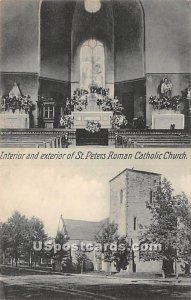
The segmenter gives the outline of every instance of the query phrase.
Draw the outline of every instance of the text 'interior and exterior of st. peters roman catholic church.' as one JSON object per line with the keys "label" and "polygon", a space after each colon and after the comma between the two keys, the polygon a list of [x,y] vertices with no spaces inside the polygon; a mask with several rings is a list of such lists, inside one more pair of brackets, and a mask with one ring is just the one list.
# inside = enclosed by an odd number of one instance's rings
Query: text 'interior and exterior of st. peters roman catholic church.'
{"label": "text 'interior and exterior of st. peters roman catholic church.'", "polygon": [[[2,42],[1,57],[1,103],[0,126],[8,140],[12,139],[9,134],[5,134],[7,129],[33,129],[33,136],[39,135],[43,136],[44,131],[50,131],[50,138],[60,135],[59,130],[65,133],[65,141],[63,146],[87,144],[114,145],[126,147],[163,146],[178,146],[182,142],[186,147],[190,145],[190,137],[188,133],[191,127],[191,73],[190,2],[175,0],[171,1],[135,0],[80,0],[74,1],[68,0],[11,0],[7,1],[1,0],[1,38]],[[59,140],[45,146],[50,147],[56,147],[61,144]],[[157,138],[156,131],[159,138],[165,131],[168,142]],[[139,136],[142,131],[143,142]],[[42,147],[40,142],[35,146]]]}

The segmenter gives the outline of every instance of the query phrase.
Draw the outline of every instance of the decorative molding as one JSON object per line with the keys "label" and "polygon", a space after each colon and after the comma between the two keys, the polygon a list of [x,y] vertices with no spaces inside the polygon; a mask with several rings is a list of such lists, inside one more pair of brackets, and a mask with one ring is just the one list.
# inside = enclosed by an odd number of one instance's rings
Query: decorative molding
{"label": "decorative molding", "polygon": [[38,76],[39,76],[39,73],[35,72],[14,72],[8,71],[10,72],[5,71],[1,71],[0,74],[3,75],[11,75],[9,74],[14,75],[22,75],[35,76],[33,75]]}
{"label": "decorative molding", "polygon": [[114,85],[117,84],[131,83],[137,81],[144,81],[147,79],[144,77],[140,77],[142,78],[139,78],[127,80],[122,81],[114,82]]}
{"label": "decorative molding", "polygon": [[66,81],[52,78],[47,77],[39,76],[39,80],[42,80],[55,82],[68,84],[72,84],[71,83],[70,81]]}

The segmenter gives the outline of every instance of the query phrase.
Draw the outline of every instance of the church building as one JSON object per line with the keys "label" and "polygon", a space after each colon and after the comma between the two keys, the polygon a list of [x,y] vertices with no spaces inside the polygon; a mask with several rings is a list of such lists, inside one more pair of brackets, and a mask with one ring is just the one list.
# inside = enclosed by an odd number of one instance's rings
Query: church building
{"label": "church building", "polygon": [[[161,174],[126,168],[109,181],[110,191],[110,197],[109,218],[96,222],[64,219],[62,223],[70,238],[70,243],[95,243],[95,236],[110,224],[114,222],[118,227],[117,231],[119,236],[126,236],[131,249],[132,257],[127,268],[127,273],[136,272],[151,272],[160,274],[162,267],[162,261],[151,260],[149,261],[144,261],[141,257],[139,249],[140,239],[140,229],[150,224],[152,216],[148,206],[153,204],[157,190],[161,183]],[[103,259],[96,259],[96,251],[88,252],[88,258],[92,261],[94,269],[95,270],[108,272],[109,264]],[[117,272],[114,263],[112,263],[112,272]],[[72,251],[72,258],[75,262],[75,251]],[[138,248],[134,249],[133,245],[137,245]],[[161,251],[158,248],[154,251]]]}

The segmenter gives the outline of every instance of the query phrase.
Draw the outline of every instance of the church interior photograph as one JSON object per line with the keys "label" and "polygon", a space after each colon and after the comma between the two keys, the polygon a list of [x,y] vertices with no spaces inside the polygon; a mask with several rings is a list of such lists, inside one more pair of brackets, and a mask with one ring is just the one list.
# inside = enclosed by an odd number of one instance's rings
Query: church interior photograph
{"label": "church interior photograph", "polygon": [[1,67],[0,108],[0,148],[62,148],[91,145],[127,148],[148,147],[191,147],[191,8],[191,1],[184,0],[24,0],[1,0],[1,49],[0,53]]}

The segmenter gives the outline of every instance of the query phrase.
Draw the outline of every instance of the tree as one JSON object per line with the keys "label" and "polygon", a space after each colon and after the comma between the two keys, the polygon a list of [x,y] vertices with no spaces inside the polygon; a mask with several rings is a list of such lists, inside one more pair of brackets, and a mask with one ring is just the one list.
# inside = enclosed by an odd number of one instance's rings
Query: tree
{"label": "tree", "polygon": [[116,269],[118,272],[122,269],[125,270],[130,260],[130,247],[125,236],[120,237],[118,234],[118,228],[117,224],[113,223],[111,223],[100,232],[102,233],[97,234],[95,238],[97,243],[101,244],[101,251],[104,262],[105,261],[109,263],[109,272],[111,275],[111,263],[114,262]]}
{"label": "tree", "polygon": [[33,246],[33,242],[35,241],[39,241],[43,243],[47,237],[44,230],[44,226],[43,222],[39,219],[33,216],[31,219],[27,220],[27,226],[25,232],[23,233],[24,235],[23,245],[22,246],[23,256],[25,256],[28,261],[30,267],[31,266],[32,267],[34,261],[35,267],[36,267],[37,258],[41,256],[42,252],[43,251],[39,252],[34,251]]}
{"label": "tree", "polygon": [[150,225],[141,231],[140,239],[145,242],[153,243],[161,245],[161,252],[155,252],[145,251],[141,253],[142,258],[146,260],[151,259],[163,259],[163,269],[164,273],[168,273],[168,266],[167,261],[175,262],[176,275],[178,276],[177,269],[177,259],[181,258],[190,263],[191,259],[191,207],[185,194],[183,192],[179,195],[173,196],[173,189],[170,182],[165,178],[164,178],[156,193],[155,198],[152,204],[147,203],[147,207],[150,209],[152,217]]}
{"label": "tree", "polygon": [[16,267],[19,259],[22,252],[23,243],[24,245],[26,241],[26,240],[25,236],[27,228],[27,220],[25,216],[20,214],[17,210],[8,220],[8,221],[5,225],[7,228],[8,235],[7,236],[7,240],[9,247],[10,253],[12,260],[12,264],[14,259],[15,261]]}
{"label": "tree", "polygon": [[6,262],[6,257],[8,254],[8,249],[10,245],[9,232],[8,227],[6,223],[1,223],[0,226],[0,250],[1,260],[4,265]]}
{"label": "tree", "polygon": [[80,268],[81,275],[82,274],[84,270],[84,266],[85,262],[89,259],[88,258],[86,254],[86,251],[81,249],[79,245],[77,252],[76,250],[76,257],[78,268]]}
{"label": "tree", "polygon": [[70,249],[68,250],[63,250],[63,245],[68,243],[69,239],[70,239],[65,225],[63,218],[61,214],[59,224],[60,225],[57,231],[56,237],[55,239],[55,243],[60,244],[62,248],[62,250],[53,255],[54,259],[58,262],[59,266],[59,269],[64,271],[68,271],[71,269],[72,261],[71,257],[71,253]]}
{"label": "tree", "polygon": [[36,253],[33,249],[33,241],[43,241],[46,237],[44,230],[44,226],[41,220],[37,218],[33,217],[30,219],[26,219],[25,215],[21,215],[19,211],[15,211],[11,217],[9,218],[7,222],[1,224],[0,228],[1,246],[1,251],[3,255],[3,261],[5,264],[5,255],[9,260],[9,257],[12,261],[12,264],[15,260],[16,267],[20,258],[26,259],[31,267],[33,258],[36,264]]}

